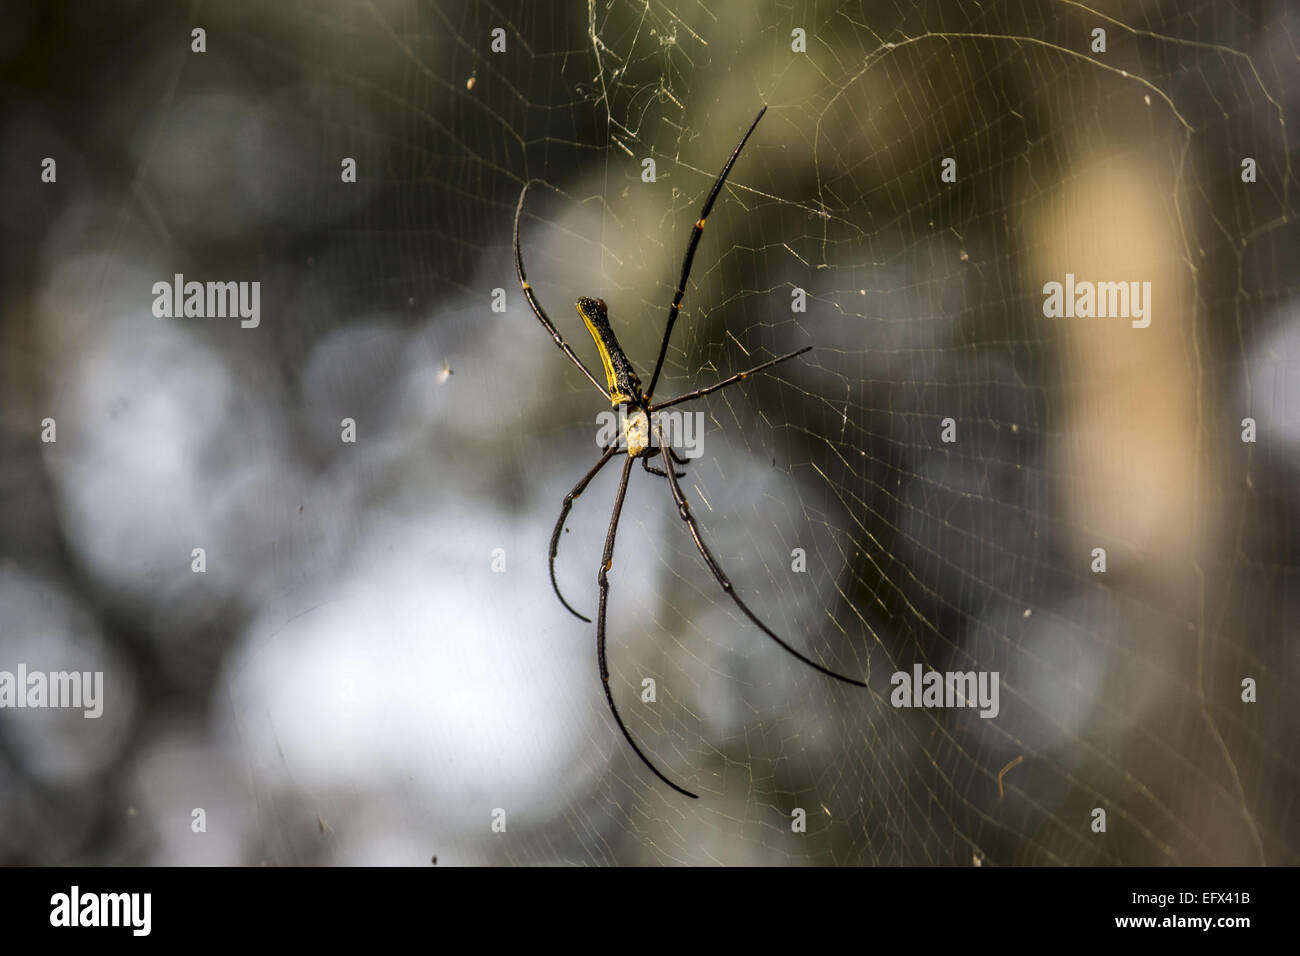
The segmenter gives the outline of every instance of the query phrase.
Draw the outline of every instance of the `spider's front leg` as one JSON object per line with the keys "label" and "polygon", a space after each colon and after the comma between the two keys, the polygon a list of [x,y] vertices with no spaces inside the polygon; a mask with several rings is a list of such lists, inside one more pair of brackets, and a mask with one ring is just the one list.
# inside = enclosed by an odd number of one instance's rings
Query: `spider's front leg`
{"label": "spider's front leg", "polygon": [[554,592],[564,607],[577,617],[585,622],[590,623],[591,619],[579,612],[571,606],[560,591],[556,577],[555,567],[561,535],[567,518],[574,503],[604,466],[609,462],[620,449],[616,442],[603,450],[602,456],[596,463],[578,482],[565,497],[551,538],[549,552],[549,567],[550,577]]}
{"label": "spider's front leg", "polygon": [[[680,518],[684,523],[700,555],[713,578],[743,614],[767,636],[790,654],[805,664],[830,677],[843,682],[864,688],[868,686],[865,682],[836,672],[813,660],[796,649],[779,636],[758,617],[738,595],[732,583],[711,551],[704,542],[697,521],[690,510],[690,506],[673,472],[668,477],[668,484]],[[667,469],[669,467],[668,448],[660,448]]]}
{"label": "spider's front leg", "polygon": [[606,629],[609,587],[608,573],[612,567],[616,536],[631,471],[634,461],[629,457],[624,466],[610,522],[600,567],[597,576],[599,591],[597,626],[597,651],[599,671],[608,707],[626,741],[642,762],[649,769],[663,782],[682,795],[695,799],[697,795],[673,782],[649,759],[637,744],[618,711],[610,684],[606,645]]}
{"label": "spider's front leg", "polygon": [[[649,455],[641,458],[643,469],[649,474],[659,477],[666,478],[666,472],[649,464]],[[668,450],[674,461],[682,465],[686,464],[686,461],[679,458],[671,448]],[[686,476],[686,472],[673,472],[677,478],[682,478]]]}

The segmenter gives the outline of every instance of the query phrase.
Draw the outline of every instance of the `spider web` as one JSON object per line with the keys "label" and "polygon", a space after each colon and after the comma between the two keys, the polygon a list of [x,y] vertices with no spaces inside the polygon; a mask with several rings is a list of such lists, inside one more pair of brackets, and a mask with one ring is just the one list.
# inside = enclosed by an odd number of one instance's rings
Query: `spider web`
{"label": "spider web", "polygon": [[[120,393],[182,395],[196,366],[214,406],[175,469],[194,484],[182,494],[137,475],[135,510],[163,495],[227,555],[215,582],[132,594],[157,636],[164,673],[189,695],[188,716],[120,759],[129,786],[150,794],[151,828],[112,840],[106,859],[439,863],[1230,864],[1300,862],[1292,607],[1296,590],[1294,373],[1300,356],[1295,275],[1295,29],[1284,5],[1024,3],[997,7],[918,3],[707,5],[612,0],[569,8],[377,0],[276,13],[223,4],[205,12],[217,54],[141,74],[168,89],[136,151],[138,190],[123,203],[107,288],[172,274],[158,222],[198,274],[261,264],[268,314],[258,339],[226,330],[138,332],[152,346],[126,366],[127,346],[100,334],[114,371],[99,388],[53,374],[70,416]],[[550,343],[523,301],[512,271],[509,223],[522,182],[535,177],[521,231],[530,282],[562,332],[593,370],[597,356],[571,305],[581,294],[605,298],[621,344],[648,381],[687,237],[717,170],[761,104],[769,107],[709,218],[657,396],[686,392],[806,344],[812,353],[686,407],[703,415],[702,449],[681,480],[709,544],[746,603],[793,646],[869,688],[842,686],[789,657],[748,623],[707,573],[661,480],[633,470],[612,570],[608,657],[621,713],[655,765],[701,798],[674,795],[635,758],[607,714],[595,665],[595,628],[568,615],[550,593],[545,548],[564,493],[595,461],[599,395]],[[164,171],[203,141],[185,119],[220,116],[234,137],[240,109],[255,109],[250,211],[221,228],[214,206],[180,223],[199,186]],[[578,610],[595,612],[597,566],[622,459],[616,459],[577,502],[560,544],[559,584]],[[1150,280],[1153,321],[1044,317],[1044,282]],[[895,708],[890,675],[914,669],[998,673],[1000,710]],[[90,581],[138,584],[172,540],[131,542],[82,518]],[[161,822],[205,800],[228,811],[222,850],[184,846]],[[79,462],[77,445],[53,481],[74,515]],[[362,438],[339,453],[336,422],[353,416]],[[211,640],[199,677],[174,660]],[[359,183],[336,183],[339,156],[357,158]],[[1259,181],[1242,182],[1242,158],[1256,159]],[[1240,440],[1245,417],[1257,420],[1258,443]],[[1258,682],[1258,702],[1242,702],[1242,679]],[[160,362],[188,370],[154,382]],[[100,311],[128,314],[122,292]]]}

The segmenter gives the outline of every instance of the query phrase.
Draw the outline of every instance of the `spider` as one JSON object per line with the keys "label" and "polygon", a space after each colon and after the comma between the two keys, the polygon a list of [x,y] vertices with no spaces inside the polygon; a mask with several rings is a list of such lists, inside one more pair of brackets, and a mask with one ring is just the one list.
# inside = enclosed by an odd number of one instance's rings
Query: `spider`
{"label": "spider", "polygon": [[[647,473],[666,480],[679,514],[709,572],[742,613],[779,646],[805,664],[835,679],[864,688],[864,682],[839,674],[805,656],[776,634],[745,604],[705,542],[677,478],[686,477],[673,466],[688,463],[674,451],[651,416],[657,411],[708,395],[812,350],[810,346],[785,354],[716,383],[658,403],[652,401],[706,220],[739,154],[767,110],[764,105],[745,132],[713,184],[689,238],[678,283],[668,313],[666,327],[648,386],[643,392],[639,376],[619,344],[609,322],[606,302],[597,298],[581,297],[575,305],[599,352],[607,385],[603,386],[561,336],[536,297],[526,277],[520,249],[519,228],[525,199],[534,179],[524,184],[514,216],[513,245],[516,273],[527,302],[554,342],[614,407],[625,424],[621,444],[618,439],[603,449],[601,457],[566,495],[550,541],[549,567],[552,586],[563,607],[588,624],[592,620],[572,607],[560,591],[554,573],[561,534],[573,504],[602,469],[622,450],[626,457],[612,512],[597,578],[599,589],[596,642],[599,671],[609,709],[628,744],[654,775],[678,793],[693,799],[698,796],[673,782],[643,753],[620,716],[611,690],[606,651],[606,621],[610,572],[618,525],[633,465],[638,458]],[[653,467],[649,460],[655,453],[650,433],[653,427],[663,469]]]}

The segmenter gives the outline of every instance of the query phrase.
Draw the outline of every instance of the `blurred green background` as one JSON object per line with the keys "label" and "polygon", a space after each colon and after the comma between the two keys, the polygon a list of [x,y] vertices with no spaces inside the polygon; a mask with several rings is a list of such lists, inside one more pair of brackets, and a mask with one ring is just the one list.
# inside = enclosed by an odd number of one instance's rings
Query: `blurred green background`
{"label": "blurred green background", "polygon": [[[0,210],[0,668],[104,670],[105,715],[0,710],[0,860],[10,863],[446,864],[1293,864],[1300,861],[1296,706],[1300,329],[1296,277],[1297,24],[1285,3],[569,3],[46,3],[11,0],[1,41]],[[514,281],[509,227],[521,185],[535,177],[521,233],[531,284],[579,355],[597,361],[572,305],[579,295],[603,296],[622,344],[647,377],[690,230],[715,173],[760,105],[770,107],[709,219],[659,394],[682,392],[806,344],[808,357],[704,400],[705,446],[683,482],[708,539],[745,600],[792,644],[871,687],[841,687],[787,657],[738,614],[704,571],[662,482],[634,473],[612,574],[610,649],[613,688],[633,732],[663,770],[702,796],[687,802],[659,784],[628,750],[604,708],[590,627],[565,614],[548,587],[545,548],[564,493],[594,460],[599,397],[546,338]],[[913,666],[1001,674],[1001,714],[894,709],[889,677]],[[1042,285],[1065,277],[1152,282],[1152,322],[1044,318]],[[151,286],[173,277],[261,283],[261,322],[153,317]],[[616,476],[609,469],[577,503],[560,554],[560,584],[588,614]],[[356,159],[358,182],[339,182],[343,157]],[[57,183],[40,181],[43,158],[57,159]]]}

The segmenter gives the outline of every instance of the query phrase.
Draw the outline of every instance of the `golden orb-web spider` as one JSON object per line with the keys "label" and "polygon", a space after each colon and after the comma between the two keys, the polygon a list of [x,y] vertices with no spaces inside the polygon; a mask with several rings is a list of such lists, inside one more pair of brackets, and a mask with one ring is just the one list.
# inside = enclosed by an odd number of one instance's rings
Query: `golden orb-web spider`
{"label": "golden orb-web spider", "polygon": [[866,687],[866,683],[837,673],[801,654],[763,623],[740,597],[706,544],[679,484],[673,464],[686,465],[665,440],[658,443],[664,469],[651,468],[648,458],[654,454],[650,433],[652,413],[714,392],[811,350],[812,345],[778,357],[712,385],[656,404],[652,400],[706,219],[744,145],[767,110],[763,106],[735,148],[712,186],[690,237],[649,387],[642,392],[640,380],[610,326],[604,300],[584,297],[577,300],[577,309],[599,352],[606,379],[604,388],[564,340],[537,300],[527,280],[520,251],[519,226],[525,199],[533,179],[524,185],[515,211],[513,237],[516,274],[530,307],[555,343],[622,415],[619,420],[625,422],[622,444],[616,439],[566,496],[550,542],[550,576],[555,593],[565,608],[588,624],[590,619],[573,608],[561,594],[555,576],[555,561],[565,521],[575,500],[602,469],[621,449],[627,454],[608,529],[598,577],[597,657],[607,703],[620,731],[642,762],[664,783],[691,799],[698,796],[668,779],[641,751],[621,718],[612,695],[606,657],[606,616],[609,585],[607,574],[611,567],[617,528],[633,464],[639,457],[646,472],[666,479],[680,515],[710,573],[735,604],[764,633],[794,657],[826,675],[856,686]]}

